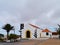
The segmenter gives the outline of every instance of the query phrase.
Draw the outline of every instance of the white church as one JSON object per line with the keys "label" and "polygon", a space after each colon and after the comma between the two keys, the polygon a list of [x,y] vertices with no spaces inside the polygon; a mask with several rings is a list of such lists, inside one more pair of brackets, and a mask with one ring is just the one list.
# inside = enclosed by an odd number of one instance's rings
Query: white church
{"label": "white church", "polygon": [[28,38],[32,39],[37,38],[51,38],[52,34],[52,32],[50,30],[46,29],[42,29],[39,27],[35,25],[31,24],[25,24],[22,26],[20,26],[24,28],[22,30],[21,28],[21,33],[22,33],[21,37],[24,38]]}

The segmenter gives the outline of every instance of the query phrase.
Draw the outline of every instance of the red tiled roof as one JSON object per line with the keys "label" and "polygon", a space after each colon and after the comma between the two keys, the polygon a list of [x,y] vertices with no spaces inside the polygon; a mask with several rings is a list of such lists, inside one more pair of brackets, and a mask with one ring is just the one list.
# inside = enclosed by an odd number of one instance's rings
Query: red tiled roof
{"label": "red tiled roof", "polygon": [[47,29],[43,29],[45,30],[42,30],[42,32],[51,32],[51,31]]}
{"label": "red tiled roof", "polygon": [[39,27],[31,24],[28,24],[31,26],[35,28],[39,28],[40,29]]}

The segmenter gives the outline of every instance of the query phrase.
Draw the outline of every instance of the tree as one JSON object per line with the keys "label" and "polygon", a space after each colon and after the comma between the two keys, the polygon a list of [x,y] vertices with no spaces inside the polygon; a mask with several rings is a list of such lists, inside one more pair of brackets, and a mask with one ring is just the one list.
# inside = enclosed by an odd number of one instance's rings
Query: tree
{"label": "tree", "polygon": [[7,38],[8,40],[9,33],[12,29],[13,31],[14,26],[9,25],[11,24],[6,24],[2,29],[6,30],[7,34]]}
{"label": "tree", "polygon": [[59,40],[60,38],[60,25],[58,23],[59,28],[57,30],[58,35],[59,33]]}

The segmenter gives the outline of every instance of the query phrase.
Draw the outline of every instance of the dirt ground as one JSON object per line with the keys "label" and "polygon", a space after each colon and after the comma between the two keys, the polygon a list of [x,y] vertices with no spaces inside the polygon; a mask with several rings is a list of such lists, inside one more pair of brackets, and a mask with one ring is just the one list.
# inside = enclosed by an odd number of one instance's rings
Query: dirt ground
{"label": "dirt ground", "polygon": [[0,43],[0,45],[60,45],[60,40],[58,39],[48,39],[46,40],[31,40],[23,41],[12,43]]}
{"label": "dirt ground", "polygon": [[39,44],[40,45],[60,45],[60,40],[58,39],[49,39]]}
{"label": "dirt ground", "polygon": [[[49,39],[47,40],[43,40],[45,41],[39,40],[32,40],[25,42],[20,42],[20,45],[60,45],[60,40],[58,39]],[[18,45],[19,45],[19,44],[18,43]]]}

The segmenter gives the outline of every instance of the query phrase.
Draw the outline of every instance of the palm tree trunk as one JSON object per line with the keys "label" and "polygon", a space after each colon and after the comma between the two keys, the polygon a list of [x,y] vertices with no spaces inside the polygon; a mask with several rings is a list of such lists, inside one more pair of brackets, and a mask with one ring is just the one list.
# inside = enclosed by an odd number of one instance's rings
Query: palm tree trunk
{"label": "palm tree trunk", "polygon": [[7,41],[9,38],[9,32],[7,32]]}

